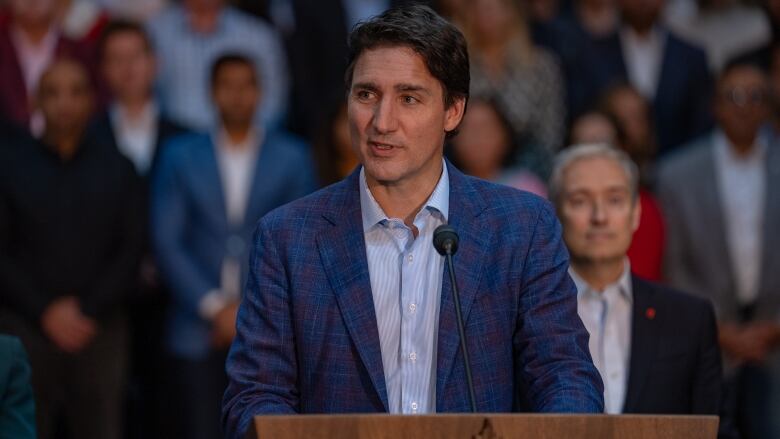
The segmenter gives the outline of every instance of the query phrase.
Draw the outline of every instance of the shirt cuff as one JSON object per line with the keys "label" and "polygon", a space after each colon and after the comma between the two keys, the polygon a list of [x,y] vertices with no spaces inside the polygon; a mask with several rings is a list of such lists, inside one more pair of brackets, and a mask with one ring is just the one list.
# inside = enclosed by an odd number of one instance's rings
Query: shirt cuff
{"label": "shirt cuff", "polygon": [[228,305],[228,301],[224,296],[219,289],[215,289],[209,291],[200,301],[198,305],[198,311],[201,317],[208,321],[212,320],[224,307]]}

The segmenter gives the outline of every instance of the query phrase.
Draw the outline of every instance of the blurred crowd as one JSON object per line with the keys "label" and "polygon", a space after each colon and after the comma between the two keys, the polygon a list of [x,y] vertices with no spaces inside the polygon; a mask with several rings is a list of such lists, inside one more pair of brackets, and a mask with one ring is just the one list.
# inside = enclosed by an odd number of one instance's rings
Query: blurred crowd
{"label": "blurred crowd", "polygon": [[[391,0],[0,0],[0,331],[20,337],[32,364],[38,435],[42,438],[92,438],[219,437],[220,398],[225,387],[224,360],[232,338],[255,222],[268,211],[349,175],[358,163],[351,149],[344,83],[348,33],[355,24],[403,1]],[[471,97],[458,135],[449,140],[445,151],[449,160],[466,173],[546,196],[555,156],[571,144],[604,143],[625,151],[639,169],[640,221],[627,254],[634,274],[713,301],[724,362],[725,408],[744,438],[780,438],[780,261],[780,144],[780,0],[442,0],[426,2],[464,31],[471,61]]]}

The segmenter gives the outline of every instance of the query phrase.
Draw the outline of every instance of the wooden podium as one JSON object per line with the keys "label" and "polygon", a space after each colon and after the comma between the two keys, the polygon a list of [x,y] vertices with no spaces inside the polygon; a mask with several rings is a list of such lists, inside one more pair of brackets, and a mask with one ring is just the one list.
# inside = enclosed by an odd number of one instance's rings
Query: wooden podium
{"label": "wooden podium", "polygon": [[494,414],[441,414],[437,415],[403,416],[393,415],[310,415],[288,416],[256,416],[246,438],[275,439],[299,438],[342,439],[419,438],[508,439],[517,438],[540,439],[661,439],[716,439],[719,421],[717,416],[625,415]]}

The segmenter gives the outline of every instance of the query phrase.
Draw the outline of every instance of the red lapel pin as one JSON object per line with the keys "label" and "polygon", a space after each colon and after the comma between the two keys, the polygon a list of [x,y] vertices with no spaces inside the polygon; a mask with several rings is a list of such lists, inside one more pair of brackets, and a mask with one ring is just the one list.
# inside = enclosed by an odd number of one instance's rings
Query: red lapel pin
{"label": "red lapel pin", "polygon": [[646,309],[645,315],[647,319],[652,320],[654,319],[656,315],[656,310],[652,307],[650,307]]}

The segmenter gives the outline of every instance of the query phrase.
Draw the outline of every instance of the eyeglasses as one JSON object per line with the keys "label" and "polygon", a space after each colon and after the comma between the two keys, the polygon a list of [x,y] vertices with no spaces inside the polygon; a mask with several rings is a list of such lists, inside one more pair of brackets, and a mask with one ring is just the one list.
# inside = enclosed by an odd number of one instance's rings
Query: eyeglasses
{"label": "eyeglasses", "polygon": [[762,88],[756,88],[748,89],[741,87],[735,87],[719,93],[721,98],[739,107],[745,107],[749,105],[757,106],[762,105],[768,100],[768,94],[766,90]]}

